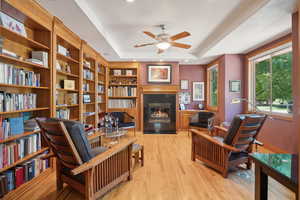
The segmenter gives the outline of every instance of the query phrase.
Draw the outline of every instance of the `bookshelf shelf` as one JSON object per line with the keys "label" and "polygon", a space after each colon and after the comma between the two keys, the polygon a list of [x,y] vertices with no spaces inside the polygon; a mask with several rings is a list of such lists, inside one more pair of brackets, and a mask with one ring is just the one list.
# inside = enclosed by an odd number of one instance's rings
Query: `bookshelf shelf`
{"label": "bookshelf shelf", "polygon": [[73,74],[61,71],[58,71],[57,69],[57,73],[63,75],[65,75],[71,77],[77,78],[80,76]]}
{"label": "bookshelf shelf", "polygon": [[73,92],[78,92],[78,90],[74,90],[68,89],[57,88],[56,90],[60,91]]}
{"label": "bookshelf shelf", "polygon": [[82,105],[94,105],[95,103],[96,102],[93,102],[89,103],[85,103]]}
{"label": "bookshelf shelf", "polygon": [[88,79],[84,79],[82,80],[94,83],[96,81]]}
{"label": "bookshelf shelf", "polygon": [[60,60],[67,62],[73,62],[71,63],[79,64],[79,61],[76,60],[68,56],[63,55],[59,53],[57,53],[57,59]]}
{"label": "bookshelf shelf", "polygon": [[19,65],[25,67],[30,67],[40,69],[47,70],[51,70],[48,68],[43,66],[43,65],[32,63],[27,61],[23,61],[19,59],[15,58],[2,54],[0,54],[0,60],[6,63],[17,65]]}
{"label": "bookshelf shelf", "polygon": [[0,26],[0,35],[1,35],[5,38],[9,40],[11,40],[17,42],[21,44],[29,47],[38,49],[43,50],[49,50],[49,47],[46,46],[40,43],[26,37],[22,36],[22,35],[8,29],[2,26]]}
{"label": "bookshelf shelf", "polygon": [[36,89],[48,90],[51,88],[47,87],[43,87],[29,86],[18,85],[12,84],[6,84],[0,83],[0,87],[8,87],[21,88]]}
{"label": "bookshelf shelf", "polygon": [[46,151],[50,149],[48,147],[44,147],[46,148],[43,148],[36,152],[26,156],[24,158],[17,161],[13,164],[6,167],[0,169],[0,173],[1,173],[20,164],[35,157],[40,154],[44,153]]}
{"label": "bookshelf shelf", "polygon": [[24,134],[15,135],[17,136],[12,136],[6,139],[0,140],[0,144],[7,143],[21,138],[31,135],[41,132],[39,130],[38,131],[26,132],[22,133]]}
{"label": "bookshelf shelf", "polygon": [[119,78],[137,78],[137,75],[111,75],[112,77]]}
{"label": "bookshelf shelf", "polygon": [[56,107],[57,109],[66,108],[78,107],[80,105],[76,104],[74,105],[56,105]]}
{"label": "bookshelf shelf", "polygon": [[114,99],[134,99],[138,97],[135,96],[111,96],[107,98]]}
{"label": "bookshelf shelf", "polygon": [[137,84],[111,84],[108,86],[137,86]]}
{"label": "bookshelf shelf", "polygon": [[91,91],[83,91],[84,94],[95,94],[95,92]]}
{"label": "bookshelf shelf", "polygon": [[0,112],[0,115],[11,114],[18,113],[27,112],[40,111],[45,110],[49,110],[49,107],[44,107],[42,108],[36,108],[30,109],[20,110],[14,111],[4,112]]}

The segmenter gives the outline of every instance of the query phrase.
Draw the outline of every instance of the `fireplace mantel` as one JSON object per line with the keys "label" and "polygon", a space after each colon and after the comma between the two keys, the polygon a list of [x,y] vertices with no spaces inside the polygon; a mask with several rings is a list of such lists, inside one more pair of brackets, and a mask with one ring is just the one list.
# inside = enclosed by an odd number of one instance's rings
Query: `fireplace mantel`
{"label": "fireplace mantel", "polygon": [[177,85],[145,85],[140,87],[140,90],[142,94],[145,93],[178,93],[180,91],[180,87]]}

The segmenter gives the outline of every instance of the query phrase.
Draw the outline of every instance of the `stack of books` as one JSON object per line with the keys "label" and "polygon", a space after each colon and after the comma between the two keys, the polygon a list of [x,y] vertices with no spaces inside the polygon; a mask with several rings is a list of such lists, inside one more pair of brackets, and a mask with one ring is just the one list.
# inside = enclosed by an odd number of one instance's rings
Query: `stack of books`
{"label": "stack of books", "polygon": [[19,160],[30,154],[34,153],[41,149],[41,139],[40,134],[35,134],[30,136],[22,138],[16,141],[10,143],[0,144],[0,168],[3,168],[13,164],[14,163]]}
{"label": "stack of books", "polygon": [[24,133],[24,126],[23,117],[11,118],[4,118],[0,117],[0,140],[6,139],[12,136],[18,135]]}
{"label": "stack of books", "polygon": [[89,92],[90,88],[88,83],[83,83],[83,91],[85,92]]}
{"label": "stack of books", "polygon": [[39,87],[40,85],[40,74],[38,73],[34,73],[33,71],[29,71],[19,68],[16,67],[10,64],[1,63],[0,61],[0,83],[8,84],[12,84],[26,86],[34,86]]}
{"label": "stack of books", "polygon": [[56,116],[57,118],[69,120],[70,118],[70,109],[60,109],[56,111]]}
{"label": "stack of books", "polygon": [[21,110],[27,109],[31,109],[36,108],[37,96],[37,94],[31,93],[22,94],[14,93],[9,93],[2,91],[0,91],[0,112],[7,112]]}
{"label": "stack of books", "polygon": [[43,160],[40,157],[46,154],[37,157],[36,158],[29,161],[10,170],[5,171],[4,173],[0,174],[0,198],[1,198],[6,194],[11,191],[37,176],[48,168],[49,168],[50,164],[49,159]]}
{"label": "stack of books", "polygon": [[108,107],[111,108],[134,108],[135,106],[135,101],[133,100],[116,99],[115,99],[110,99],[108,102]]}
{"label": "stack of books", "polygon": [[108,95],[111,96],[136,96],[137,88],[135,87],[131,87],[125,86],[127,87],[110,87],[108,90]]}
{"label": "stack of books", "polygon": [[83,78],[86,79],[90,80],[94,80],[94,76],[92,71],[91,73],[91,71],[87,69],[83,69]]}
{"label": "stack of books", "polygon": [[35,59],[41,61],[41,63],[43,66],[48,68],[48,53],[43,51],[32,51],[31,54],[32,59]]}

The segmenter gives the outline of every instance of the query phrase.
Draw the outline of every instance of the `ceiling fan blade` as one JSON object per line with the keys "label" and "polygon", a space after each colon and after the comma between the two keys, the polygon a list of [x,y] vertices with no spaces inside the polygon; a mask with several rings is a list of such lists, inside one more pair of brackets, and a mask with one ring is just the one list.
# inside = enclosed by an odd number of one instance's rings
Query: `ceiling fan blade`
{"label": "ceiling fan blade", "polygon": [[160,49],[159,48],[157,54],[160,54],[164,52],[166,50]]}
{"label": "ceiling fan blade", "polygon": [[190,36],[191,34],[190,33],[185,31],[186,32],[182,32],[171,37],[170,38],[171,41],[179,40],[179,39]]}
{"label": "ceiling fan blade", "polygon": [[144,35],[145,34],[154,39],[156,39],[156,35],[153,34],[153,33],[146,31],[144,31]]}
{"label": "ceiling fan blade", "polygon": [[172,46],[182,48],[187,49],[191,48],[191,45],[179,43],[173,42],[171,42],[171,44]]}
{"label": "ceiling fan blade", "polygon": [[134,45],[135,49],[136,48],[147,46],[154,45],[156,43],[145,43],[147,44]]}

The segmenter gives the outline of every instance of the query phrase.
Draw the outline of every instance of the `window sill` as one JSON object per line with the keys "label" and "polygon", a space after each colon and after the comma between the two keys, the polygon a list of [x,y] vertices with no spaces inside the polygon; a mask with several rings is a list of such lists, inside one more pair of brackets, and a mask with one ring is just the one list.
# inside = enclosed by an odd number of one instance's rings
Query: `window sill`
{"label": "window sill", "polygon": [[[293,115],[291,114],[292,115],[287,115],[273,114],[265,112],[255,112],[258,114],[265,114],[269,116],[271,118],[277,120],[292,121],[293,121]],[[248,111],[248,113],[256,113],[254,112]]]}

